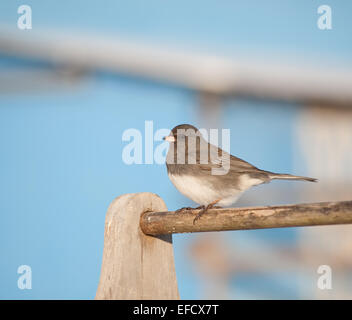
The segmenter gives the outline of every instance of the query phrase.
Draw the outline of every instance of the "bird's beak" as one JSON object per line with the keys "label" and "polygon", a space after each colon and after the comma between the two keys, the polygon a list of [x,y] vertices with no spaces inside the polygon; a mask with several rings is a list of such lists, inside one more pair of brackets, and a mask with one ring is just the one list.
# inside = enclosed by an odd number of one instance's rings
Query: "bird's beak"
{"label": "bird's beak", "polygon": [[175,139],[173,135],[170,135],[165,137],[162,139],[169,142],[175,142]]}

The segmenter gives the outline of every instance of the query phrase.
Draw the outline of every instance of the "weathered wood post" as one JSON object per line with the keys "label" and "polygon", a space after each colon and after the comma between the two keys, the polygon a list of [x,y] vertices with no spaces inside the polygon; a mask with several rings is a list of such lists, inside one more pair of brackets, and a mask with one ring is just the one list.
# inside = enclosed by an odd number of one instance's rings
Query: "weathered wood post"
{"label": "weathered wood post", "polygon": [[167,211],[167,207],[161,198],[152,193],[138,193],[123,195],[115,199],[108,208],[105,221],[104,244],[103,259],[99,284],[95,299],[179,299],[176,277],[172,241],[172,235],[152,236],[145,235],[140,228],[140,218],[146,212],[156,212]]}

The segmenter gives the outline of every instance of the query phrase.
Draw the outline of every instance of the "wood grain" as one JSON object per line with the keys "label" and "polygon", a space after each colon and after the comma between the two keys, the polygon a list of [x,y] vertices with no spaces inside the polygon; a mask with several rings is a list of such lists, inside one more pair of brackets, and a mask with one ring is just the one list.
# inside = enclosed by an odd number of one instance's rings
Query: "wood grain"
{"label": "wood grain", "polygon": [[167,207],[161,198],[151,193],[125,194],[115,199],[109,207],[106,215],[103,258],[100,279],[95,299],[179,299],[175,270],[172,241],[172,235],[150,236],[144,234],[140,229],[140,215],[147,211],[166,211]]}

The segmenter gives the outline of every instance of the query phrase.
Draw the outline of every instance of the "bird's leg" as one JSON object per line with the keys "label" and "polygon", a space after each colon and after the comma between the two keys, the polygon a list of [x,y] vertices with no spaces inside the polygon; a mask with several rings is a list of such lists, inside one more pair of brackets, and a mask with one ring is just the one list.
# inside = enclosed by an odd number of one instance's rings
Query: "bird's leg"
{"label": "bird's leg", "polygon": [[193,221],[193,223],[194,225],[196,221],[199,220],[202,215],[208,211],[208,209],[214,208],[218,208],[218,206],[214,206],[221,200],[219,199],[220,200],[216,200],[212,202],[205,207],[206,206],[201,206],[203,207],[201,211],[197,214]]}
{"label": "bird's leg", "polygon": [[174,212],[177,213],[175,214],[180,213],[186,210],[194,210],[199,209],[203,209],[206,207],[203,205],[195,208],[189,207],[183,207],[179,209],[178,209]]}

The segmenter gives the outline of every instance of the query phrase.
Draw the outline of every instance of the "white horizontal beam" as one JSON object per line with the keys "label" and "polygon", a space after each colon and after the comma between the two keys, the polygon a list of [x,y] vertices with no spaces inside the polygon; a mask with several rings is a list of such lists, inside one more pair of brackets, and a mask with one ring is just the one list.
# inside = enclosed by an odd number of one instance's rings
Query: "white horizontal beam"
{"label": "white horizontal beam", "polygon": [[188,52],[171,50],[166,48],[129,42],[115,37],[107,38],[100,35],[74,34],[67,32],[37,32],[33,30],[19,31],[2,26],[0,30],[0,53],[24,57],[30,57],[42,59],[57,64],[62,64],[83,69],[106,70],[173,84],[196,90],[222,95],[242,95],[251,97],[302,102],[311,102],[352,104],[352,70],[342,70],[316,67],[312,67],[310,63],[292,66],[282,63],[251,59],[231,58],[198,54]]}

